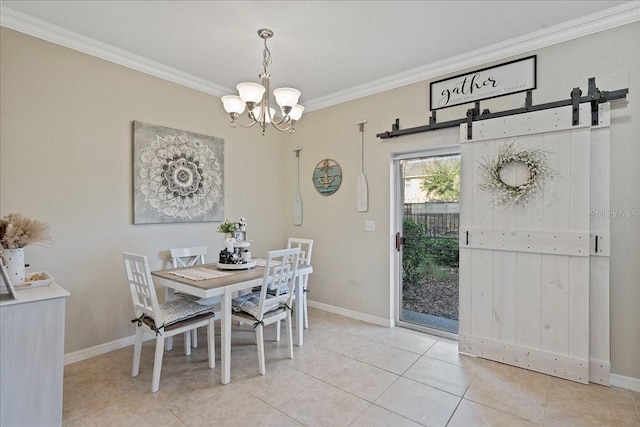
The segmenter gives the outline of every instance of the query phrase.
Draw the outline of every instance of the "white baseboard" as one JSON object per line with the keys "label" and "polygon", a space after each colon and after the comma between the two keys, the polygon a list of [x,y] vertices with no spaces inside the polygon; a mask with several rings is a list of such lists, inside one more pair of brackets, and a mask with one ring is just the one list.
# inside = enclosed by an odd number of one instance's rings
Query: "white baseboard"
{"label": "white baseboard", "polygon": [[[64,364],[67,365],[105,354],[112,351],[134,345],[135,335],[130,336],[64,355]],[[386,327],[392,327],[395,325],[393,319],[386,319],[357,312],[338,307],[333,306],[308,300],[308,304],[310,307],[337,314],[351,318]],[[147,339],[153,339],[153,337],[144,337]]]}
{"label": "white baseboard", "polygon": [[392,319],[387,319],[374,316],[326,304],[311,300],[307,300],[308,307],[316,308],[325,311],[373,324],[386,327],[394,327],[396,322]]}
{"label": "white baseboard", "polygon": [[628,377],[616,374],[611,374],[611,378],[610,382],[611,386],[623,388],[636,392],[640,392],[640,378]]}
{"label": "white baseboard", "polygon": [[64,355],[64,365],[67,365],[81,361],[104,354],[133,345],[135,340],[135,335],[127,337],[81,350]]}

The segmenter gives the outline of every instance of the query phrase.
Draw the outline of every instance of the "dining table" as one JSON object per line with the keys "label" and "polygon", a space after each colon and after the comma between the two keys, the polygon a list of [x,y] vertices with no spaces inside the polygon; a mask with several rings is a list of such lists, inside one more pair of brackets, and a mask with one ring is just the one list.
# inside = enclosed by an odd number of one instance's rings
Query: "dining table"
{"label": "dining table", "polygon": [[[208,298],[220,296],[221,348],[221,384],[229,384],[231,375],[231,335],[232,299],[235,293],[245,291],[261,285],[265,271],[264,266],[260,265],[247,269],[236,269],[232,270],[220,269],[217,263],[212,263],[183,268],[158,270],[150,272],[154,279],[154,283],[167,288],[167,300],[173,299],[175,291],[201,298]],[[297,302],[294,309],[296,330],[295,336],[297,346],[303,346],[303,306],[301,297],[306,277],[314,271],[311,265],[299,265],[297,272],[297,278],[295,288]]]}

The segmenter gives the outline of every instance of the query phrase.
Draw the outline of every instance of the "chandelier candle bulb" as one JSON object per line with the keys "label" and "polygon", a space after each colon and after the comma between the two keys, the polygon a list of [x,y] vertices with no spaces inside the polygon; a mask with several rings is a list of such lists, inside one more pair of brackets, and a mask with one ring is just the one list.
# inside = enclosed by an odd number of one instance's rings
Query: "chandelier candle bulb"
{"label": "chandelier candle bulb", "polygon": [[[273,91],[277,104],[282,108],[284,113],[288,114],[291,108],[296,105],[301,94],[301,92],[295,89],[291,88],[278,88]],[[285,111],[287,108],[289,111]]]}
{"label": "chandelier candle bulb", "polygon": [[[263,136],[269,123],[278,130],[293,133],[295,129],[294,124],[301,118],[304,108],[298,102],[301,92],[295,88],[285,87],[274,89],[273,94],[280,109],[283,117],[277,118],[275,109],[270,107],[270,95],[269,91],[271,76],[268,72],[268,68],[271,63],[271,54],[266,41],[274,35],[273,30],[263,28],[258,30],[258,36],[264,40],[263,59],[263,73],[260,74],[261,84],[249,82],[239,83],[236,87],[240,96],[226,95],[221,98],[225,110],[231,118],[230,126],[251,127],[257,123],[261,127]],[[249,123],[243,124],[237,120],[247,108]]]}
{"label": "chandelier candle bulb", "polygon": [[239,96],[233,95],[226,95],[221,98],[224,106],[225,110],[231,114],[239,115],[243,113],[246,107],[245,103]]}
{"label": "chandelier candle bulb", "polygon": [[304,107],[298,104],[294,106],[289,114],[290,119],[294,122],[300,119],[301,116],[304,110]]}
{"label": "chandelier candle bulb", "polygon": [[269,114],[266,114],[263,118],[262,108],[259,106],[253,110],[253,117],[258,121],[264,120],[266,123],[270,123],[273,116],[274,118],[275,115],[275,109],[273,108],[269,108]]}
{"label": "chandelier candle bulb", "polygon": [[255,83],[247,82],[237,84],[236,88],[239,93],[239,97],[248,105],[252,103],[256,104],[260,103],[265,93],[265,87],[259,84]]}

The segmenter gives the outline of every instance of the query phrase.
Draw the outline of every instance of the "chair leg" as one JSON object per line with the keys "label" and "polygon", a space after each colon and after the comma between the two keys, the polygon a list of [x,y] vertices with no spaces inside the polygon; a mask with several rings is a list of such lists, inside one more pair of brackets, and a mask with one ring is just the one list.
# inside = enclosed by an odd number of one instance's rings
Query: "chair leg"
{"label": "chair leg", "polygon": [[265,375],[266,370],[265,367],[264,339],[263,329],[263,325],[258,325],[256,328],[256,335],[258,351],[259,365],[259,370],[261,375]]}
{"label": "chair leg", "polygon": [[301,298],[303,317],[303,323],[304,329],[308,329],[308,311],[307,300],[308,284],[308,280],[309,276],[305,275],[303,279],[302,293]]}
{"label": "chair leg", "polygon": [[209,368],[212,369],[215,367],[215,325],[214,320],[213,316],[209,321],[209,324],[207,328],[207,342],[208,346]]}
{"label": "chair leg", "polygon": [[197,348],[198,346],[198,332],[197,328],[192,331],[192,346],[193,348]]}
{"label": "chair leg", "polygon": [[307,296],[306,292],[303,292],[302,297],[302,301],[303,305],[302,310],[303,308],[304,324],[304,329],[308,329],[308,315],[307,300]]}
{"label": "chair leg", "polygon": [[188,331],[184,333],[184,343],[185,355],[188,356],[191,354],[191,331]]}
{"label": "chair leg", "polygon": [[132,372],[132,377],[138,376],[141,356],[142,343],[144,337],[144,333],[141,327],[136,327],[136,334],[135,338],[133,359]]}
{"label": "chair leg", "polygon": [[289,358],[292,359],[293,357],[293,341],[292,324],[292,320],[290,312],[286,317],[285,321],[285,325],[287,333],[287,342],[289,354]]}
{"label": "chair leg", "polygon": [[162,363],[164,348],[164,337],[161,335],[157,335],[156,338],[155,354],[154,361],[152,381],[152,385],[151,389],[152,393],[156,393],[159,389],[159,385]]}
{"label": "chair leg", "polygon": [[275,323],[276,335],[276,342],[279,342],[281,337],[281,322],[279,321]]}

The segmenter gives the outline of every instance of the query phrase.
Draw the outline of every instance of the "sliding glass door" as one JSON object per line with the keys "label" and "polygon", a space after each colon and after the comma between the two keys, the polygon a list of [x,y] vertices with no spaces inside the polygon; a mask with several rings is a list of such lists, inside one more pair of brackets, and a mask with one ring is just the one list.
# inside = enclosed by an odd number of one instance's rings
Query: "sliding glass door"
{"label": "sliding glass door", "polygon": [[408,157],[397,158],[395,163],[398,194],[396,207],[398,220],[396,247],[399,253],[398,271],[398,319],[401,326],[433,329],[454,334],[458,332],[458,308],[459,224],[460,156],[458,152],[440,150],[439,152],[428,152]]}

